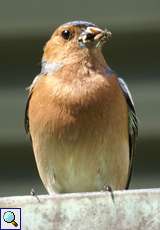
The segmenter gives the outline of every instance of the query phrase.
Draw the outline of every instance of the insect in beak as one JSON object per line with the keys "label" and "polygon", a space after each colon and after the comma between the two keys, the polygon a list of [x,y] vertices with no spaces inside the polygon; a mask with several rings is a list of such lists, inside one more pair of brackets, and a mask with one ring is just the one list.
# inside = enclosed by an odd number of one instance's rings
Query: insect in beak
{"label": "insect in beak", "polygon": [[86,29],[82,31],[81,35],[79,36],[78,41],[80,44],[82,48],[83,45],[83,47],[88,45],[91,44],[95,45],[96,49],[97,48],[107,41],[110,37],[111,37],[112,33],[106,29],[104,30],[101,29],[97,27],[87,27]]}

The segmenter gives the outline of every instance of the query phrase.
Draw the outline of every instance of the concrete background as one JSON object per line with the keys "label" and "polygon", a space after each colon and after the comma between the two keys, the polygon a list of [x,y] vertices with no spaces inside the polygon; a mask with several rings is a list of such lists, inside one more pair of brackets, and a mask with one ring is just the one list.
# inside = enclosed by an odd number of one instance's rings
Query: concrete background
{"label": "concrete background", "polygon": [[4,196],[9,195],[15,195],[28,194],[33,186],[38,193],[45,192],[38,175],[32,151],[31,144],[25,134],[23,124],[25,104],[27,99],[25,88],[30,84],[32,80],[40,71],[40,64],[43,46],[50,36],[56,26],[67,21],[78,19],[83,19],[91,21],[104,28],[107,27],[112,31],[113,37],[109,44],[104,47],[104,54],[109,64],[119,75],[125,79],[128,84],[134,98],[139,120],[139,136],[134,171],[131,188],[144,188],[159,187],[160,183],[160,169],[159,165],[160,157],[160,41],[160,1],[156,0],[150,1],[129,1],[125,0],[119,1],[69,1],[47,1],[29,0],[28,1],[16,0],[12,1],[6,0],[0,2],[0,78],[1,82],[0,87],[0,195]]}

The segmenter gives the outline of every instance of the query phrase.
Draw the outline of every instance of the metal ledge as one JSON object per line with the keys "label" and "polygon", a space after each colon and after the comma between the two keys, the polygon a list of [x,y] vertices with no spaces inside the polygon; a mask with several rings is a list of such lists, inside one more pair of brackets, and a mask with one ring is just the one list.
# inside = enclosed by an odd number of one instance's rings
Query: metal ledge
{"label": "metal ledge", "polygon": [[38,196],[38,198],[31,196],[26,196],[8,197],[0,198],[0,208],[9,208],[18,207],[22,208],[22,229],[26,230],[30,229],[35,230],[47,229],[48,230],[105,230],[131,230],[142,229],[149,230],[153,229],[158,230],[160,229],[160,189],[150,189],[146,190],[140,190],[118,191],[114,191],[114,202],[109,192],[108,192],[65,194],[61,195],[57,194],[52,196],[44,195]]}

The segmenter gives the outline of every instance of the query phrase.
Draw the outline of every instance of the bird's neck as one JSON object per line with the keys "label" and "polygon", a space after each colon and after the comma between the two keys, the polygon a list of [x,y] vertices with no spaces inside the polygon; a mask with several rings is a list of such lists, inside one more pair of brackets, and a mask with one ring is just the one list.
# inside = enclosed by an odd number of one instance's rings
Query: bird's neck
{"label": "bird's neck", "polygon": [[58,70],[62,68],[67,65],[70,66],[72,66],[74,69],[74,66],[78,65],[79,68],[83,67],[101,72],[101,71],[105,70],[108,66],[101,51],[102,50],[96,49],[91,50],[87,49],[81,49],[83,50],[79,50],[79,52],[73,52],[68,55],[65,55],[64,53],[63,57],[54,59],[55,58],[47,60],[43,59],[42,64],[42,72],[45,73],[53,74]]}
{"label": "bird's neck", "polygon": [[108,66],[100,49],[90,49],[86,50],[86,53],[83,52],[83,55],[79,56],[81,55],[78,56],[77,61],[80,61],[78,62],[83,63],[88,67],[92,69],[100,70],[104,69]]}

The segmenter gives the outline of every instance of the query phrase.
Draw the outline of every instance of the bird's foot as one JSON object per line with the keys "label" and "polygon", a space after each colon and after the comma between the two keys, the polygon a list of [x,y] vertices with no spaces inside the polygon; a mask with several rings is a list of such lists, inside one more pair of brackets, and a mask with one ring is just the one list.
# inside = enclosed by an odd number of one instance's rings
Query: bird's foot
{"label": "bird's foot", "polygon": [[33,187],[30,192],[30,195],[34,197],[38,200],[39,203],[40,201],[40,200],[38,196],[37,196],[35,191]]}
{"label": "bird's foot", "polygon": [[110,193],[111,195],[112,201],[115,202],[115,199],[113,190],[111,186],[107,185],[105,185],[103,189],[103,191],[106,191]]}

